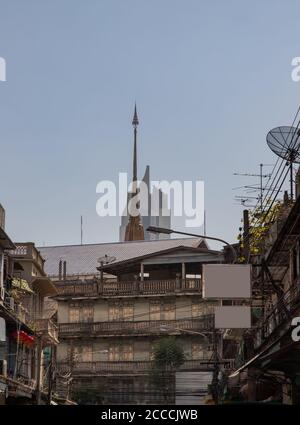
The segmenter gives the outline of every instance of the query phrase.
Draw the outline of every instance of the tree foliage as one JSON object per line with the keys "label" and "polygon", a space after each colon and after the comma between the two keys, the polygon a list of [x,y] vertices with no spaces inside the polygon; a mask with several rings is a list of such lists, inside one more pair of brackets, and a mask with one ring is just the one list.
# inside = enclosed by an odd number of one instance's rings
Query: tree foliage
{"label": "tree foliage", "polygon": [[185,355],[182,347],[180,343],[173,337],[168,337],[160,339],[154,346],[153,351],[153,362],[155,367],[160,369],[169,370],[175,370],[183,364],[185,360]]}
{"label": "tree foliage", "polygon": [[153,385],[163,397],[165,403],[167,404],[174,403],[175,389],[175,371],[185,362],[185,355],[181,344],[173,336],[160,339],[154,346],[153,351],[153,364],[150,376],[150,385]]}
{"label": "tree foliage", "polygon": [[[272,225],[276,220],[280,211],[281,203],[278,201],[272,204],[266,211],[261,211],[259,206],[255,208],[251,211],[249,211],[249,246],[251,255],[257,255],[262,254],[265,248],[265,241],[268,234]],[[238,235],[240,246],[242,253],[246,242],[242,233]],[[239,258],[239,262],[243,262],[246,260],[242,254]]]}

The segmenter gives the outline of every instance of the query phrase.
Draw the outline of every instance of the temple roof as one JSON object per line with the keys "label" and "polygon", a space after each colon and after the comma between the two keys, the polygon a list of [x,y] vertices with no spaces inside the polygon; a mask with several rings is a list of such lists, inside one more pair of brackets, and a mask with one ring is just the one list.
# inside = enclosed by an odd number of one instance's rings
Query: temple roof
{"label": "temple roof", "polygon": [[46,260],[44,267],[46,273],[50,276],[58,276],[59,260],[66,261],[67,275],[95,275],[100,264],[98,259],[106,255],[116,262],[124,261],[148,255],[178,247],[183,247],[198,248],[204,241],[199,238],[180,238],[175,239],[148,241],[137,241],[93,244],[40,247],[38,248],[42,256]]}

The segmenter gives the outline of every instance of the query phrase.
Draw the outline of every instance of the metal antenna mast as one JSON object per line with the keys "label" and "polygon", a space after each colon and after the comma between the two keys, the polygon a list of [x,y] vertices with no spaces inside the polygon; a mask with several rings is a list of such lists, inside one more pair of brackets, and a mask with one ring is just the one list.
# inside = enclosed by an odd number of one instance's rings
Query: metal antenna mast
{"label": "metal antenna mast", "polygon": [[[259,174],[247,173],[233,173],[233,175],[238,176],[257,177],[259,177],[259,188],[257,188],[253,186],[243,186],[243,188],[249,188],[254,190],[259,190],[260,194],[258,198],[258,199],[260,203],[261,212],[263,209],[263,193],[265,189],[264,185],[263,184],[263,179],[272,177],[271,176],[271,174],[264,174],[263,171],[263,167],[266,166],[270,166],[273,164],[261,164],[263,163],[259,164],[260,168],[260,172]],[[247,199],[249,198],[248,196]]]}

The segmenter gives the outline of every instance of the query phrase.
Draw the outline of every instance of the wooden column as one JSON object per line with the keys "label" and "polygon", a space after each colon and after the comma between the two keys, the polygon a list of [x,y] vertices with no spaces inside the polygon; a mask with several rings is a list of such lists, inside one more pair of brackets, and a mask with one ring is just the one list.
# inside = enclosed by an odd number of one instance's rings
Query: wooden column
{"label": "wooden column", "polygon": [[185,283],[185,263],[181,263],[181,287],[183,287]]}
{"label": "wooden column", "polygon": [[144,265],[141,261],[140,268],[140,279],[143,283],[144,279]]}

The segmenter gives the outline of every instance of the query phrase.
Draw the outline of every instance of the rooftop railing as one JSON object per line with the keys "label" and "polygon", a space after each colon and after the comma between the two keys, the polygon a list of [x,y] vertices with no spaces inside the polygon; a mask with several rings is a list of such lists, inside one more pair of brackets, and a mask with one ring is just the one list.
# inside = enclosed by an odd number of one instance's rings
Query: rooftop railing
{"label": "rooftop railing", "polygon": [[118,296],[143,295],[147,295],[181,293],[201,293],[202,289],[201,279],[186,279],[153,280],[137,281],[113,281],[100,283],[95,280],[91,281],[61,281],[55,283],[59,296],[101,296],[105,297]]}

